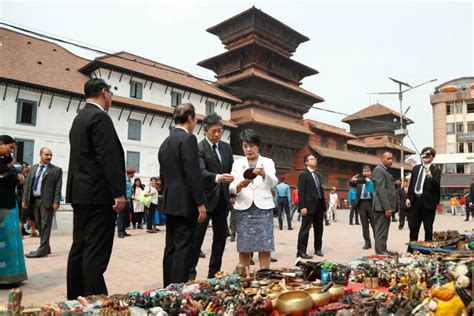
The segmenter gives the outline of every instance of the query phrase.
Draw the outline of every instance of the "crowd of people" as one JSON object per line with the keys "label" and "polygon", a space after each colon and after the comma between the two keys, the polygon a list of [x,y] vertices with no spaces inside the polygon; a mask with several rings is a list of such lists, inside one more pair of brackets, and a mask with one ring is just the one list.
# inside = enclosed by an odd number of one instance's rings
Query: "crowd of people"
{"label": "crowd of people", "polygon": [[[235,241],[240,263],[248,270],[253,261],[253,254],[257,252],[261,269],[269,268],[273,260],[271,253],[275,251],[274,228],[274,216],[278,219],[279,229],[283,230],[285,221],[288,230],[293,230],[292,221],[296,212],[301,223],[298,235],[296,256],[305,259],[314,258],[307,252],[309,236],[312,226],[314,237],[314,254],[322,257],[324,226],[339,220],[338,208],[340,201],[335,188],[331,188],[327,202],[321,176],[317,171],[318,158],[310,153],[302,159],[306,168],[299,174],[297,187],[291,190],[284,176],[277,178],[274,160],[261,154],[261,138],[255,130],[247,129],[241,131],[239,138],[243,156],[234,161],[234,154],[229,144],[221,140],[223,129],[222,117],[214,113],[203,118],[205,137],[199,144],[193,133],[197,123],[195,108],[190,103],[177,105],[173,111],[174,128],[159,149],[158,157],[160,168],[159,177],[151,177],[148,185],[144,185],[133,168],[126,168],[123,149],[108,112],[113,94],[105,80],[95,78],[88,81],[84,88],[86,103],[73,122],[70,132],[70,156],[66,188],[66,202],[71,204],[73,209],[73,241],[67,263],[67,299],[96,294],[108,294],[104,276],[113,248],[115,225],[119,239],[130,236],[126,229],[142,229],[145,221],[147,234],[159,232],[157,225],[166,225],[166,242],[163,257],[163,285],[185,282],[196,277],[198,260],[202,255],[201,248],[209,226],[212,221],[212,251],[209,259],[207,276],[212,277],[221,269],[226,240]],[[398,189],[390,171],[394,155],[388,151],[383,153],[380,163],[373,169],[367,165],[350,180],[350,224],[361,224],[365,250],[372,248],[372,230],[376,254],[386,254],[389,228],[395,212],[399,212],[399,229],[403,228],[407,217],[411,240],[417,240],[421,224],[425,225],[425,240],[431,240],[436,208],[439,202],[441,170],[431,163],[436,154],[433,148],[427,147],[422,150],[423,163],[415,166],[410,179],[403,179]],[[0,262],[6,262],[7,269],[0,267],[0,283],[19,284],[27,279],[21,236],[21,232],[28,221],[32,237],[39,229],[40,243],[38,250],[25,255],[30,258],[46,257],[51,253],[50,236],[55,212],[61,202],[62,170],[51,163],[53,152],[48,148],[41,148],[39,163],[31,167],[26,175],[27,166],[21,172],[12,167],[11,153],[15,148],[15,139],[5,135],[0,137],[0,224],[9,228],[0,230],[14,254],[8,258],[5,251],[0,252]],[[26,211],[20,214],[18,204]]]}

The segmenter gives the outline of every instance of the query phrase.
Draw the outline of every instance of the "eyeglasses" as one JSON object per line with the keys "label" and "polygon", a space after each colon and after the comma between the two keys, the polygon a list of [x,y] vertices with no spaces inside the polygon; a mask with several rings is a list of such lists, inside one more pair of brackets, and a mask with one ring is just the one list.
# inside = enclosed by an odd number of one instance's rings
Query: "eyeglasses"
{"label": "eyeglasses", "polygon": [[114,95],[112,91],[109,89],[104,89],[108,92],[109,92],[112,97]]}
{"label": "eyeglasses", "polygon": [[207,133],[212,134],[222,134],[223,130],[222,128],[219,128],[215,129],[211,129],[207,131]]}

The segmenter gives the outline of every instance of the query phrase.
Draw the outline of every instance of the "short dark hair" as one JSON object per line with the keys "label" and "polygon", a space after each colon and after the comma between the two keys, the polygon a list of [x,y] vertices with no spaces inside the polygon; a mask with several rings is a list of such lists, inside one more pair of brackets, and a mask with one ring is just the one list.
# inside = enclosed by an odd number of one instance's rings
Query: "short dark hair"
{"label": "short dark hair", "polygon": [[366,164],[362,166],[362,170],[367,169],[372,170],[372,167],[370,165]]}
{"label": "short dark hair", "polygon": [[218,114],[214,112],[205,116],[203,120],[203,125],[204,131],[207,131],[210,126],[218,124],[219,125],[222,127],[223,126],[222,117],[218,115]]}
{"label": "short dark hair", "polygon": [[98,78],[92,78],[85,83],[84,88],[85,97],[88,98],[95,98],[99,96],[103,88],[110,90],[111,86],[106,83],[104,79]]}
{"label": "short dark hair", "polygon": [[5,145],[12,144],[12,143],[16,144],[16,140],[12,136],[6,135],[0,135],[0,143]]}
{"label": "short dark hair", "polygon": [[304,156],[303,161],[305,163],[307,163],[309,159],[309,157],[313,156],[314,157],[316,158],[317,157],[313,154],[308,154]]}
{"label": "short dark hair", "polygon": [[255,145],[260,148],[261,140],[259,135],[255,130],[251,129],[246,129],[242,131],[239,136],[240,144],[242,147],[243,142],[247,142],[246,143]]}
{"label": "short dark hair", "polygon": [[394,156],[393,152],[389,150],[384,150],[382,154],[382,156],[386,154],[387,153],[392,155],[393,156]]}
{"label": "short dark hair", "polygon": [[173,114],[173,119],[175,124],[183,124],[187,122],[190,115],[193,119],[196,117],[195,109],[192,103],[184,103],[184,104],[180,104],[175,107]]}
{"label": "short dark hair", "polygon": [[436,152],[434,148],[432,147],[431,147],[427,146],[429,147],[424,147],[421,152],[422,154],[428,151],[433,157],[433,159],[436,155]]}

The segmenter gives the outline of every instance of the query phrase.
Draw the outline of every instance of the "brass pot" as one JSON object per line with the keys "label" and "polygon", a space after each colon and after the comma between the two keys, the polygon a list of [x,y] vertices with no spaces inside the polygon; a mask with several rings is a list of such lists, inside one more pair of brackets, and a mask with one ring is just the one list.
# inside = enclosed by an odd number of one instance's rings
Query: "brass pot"
{"label": "brass pot", "polygon": [[331,301],[334,302],[340,300],[344,295],[345,291],[343,286],[341,285],[333,285],[328,291],[331,297]]}
{"label": "brass pot", "polygon": [[290,292],[283,293],[278,296],[277,303],[277,308],[279,312],[283,314],[294,313],[305,313],[309,311],[313,305],[313,301],[309,293],[305,291],[288,291]]}
{"label": "brass pot", "polygon": [[310,295],[312,299],[313,303],[313,307],[321,307],[326,305],[330,302],[331,298],[331,296],[329,292],[321,292],[321,288],[317,287],[311,287],[313,288],[308,288],[304,291],[307,291]]}

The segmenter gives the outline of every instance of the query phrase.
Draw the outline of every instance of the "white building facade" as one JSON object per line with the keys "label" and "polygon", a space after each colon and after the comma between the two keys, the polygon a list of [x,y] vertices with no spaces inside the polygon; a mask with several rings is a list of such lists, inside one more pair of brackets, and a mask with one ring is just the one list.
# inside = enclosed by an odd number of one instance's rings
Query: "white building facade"
{"label": "white building facade", "polygon": [[[224,119],[224,132],[221,140],[229,142],[231,129],[236,128],[236,124],[230,120],[231,106],[241,101],[229,94],[178,69],[163,65],[126,53],[119,54],[128,65],[113,65],[115,59],[122,60],[113,56],[105,57],[112,62],[95,67],[97,62],[85,60],[72,54],[56,44],[0,28],[0,86],[0,134],[8,134],[15,137],[18,142],[16,156],[17,162],[38,163],[40,147],[49,147],[53,152],[52,163],[63,169],[64,183],[67,177],[69,154],[69,131],[78,110],[85,105],[82,93],[84,83],[91,77],[100,77],[109,83],[114,94],[112,106],[108,112],[114,124],[125,151],[126,165],[137,170],[136,176],[147,182],[150,177],[159,175],[159,166],[157,155],[160,146],[173,127],[172,114],[174,106],[180,103],[192,103],[196,109],[198,124],[194,133],[200,142],[203,138],[202,118],[207,114],[215,112]],[[64,67],[64,62],[71,66],[62,76],[57,76],[58,67]],[[61,56],[49,56],[51,51],[59,52]],[[140,63],[140,70],[134,67],[135,63]],[[16,61],[18,55],[26,60]],[[9,65],[16,69],[3,69]],[[156,67],[160,68],[160,73],[154,71]],[[25,52],[21,51],[26,42]],[[35,49],[32,53],[29,45]],[[14,66],[16,62],[20,69]]]}

